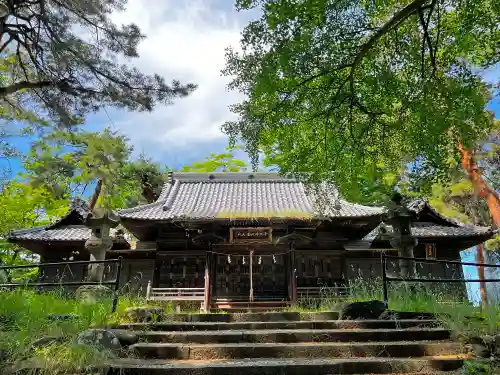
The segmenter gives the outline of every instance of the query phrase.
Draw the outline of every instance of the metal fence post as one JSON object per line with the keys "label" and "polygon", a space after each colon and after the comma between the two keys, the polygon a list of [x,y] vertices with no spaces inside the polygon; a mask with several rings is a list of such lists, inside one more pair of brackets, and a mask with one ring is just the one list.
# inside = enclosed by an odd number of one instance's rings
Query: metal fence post
{"label": "metal fence post", "polygon": [[383,294],[383,298],[387,309],[388,307],[388,287],[387,283],[386,264],[386,260],[385,255],[382,251],[381,254],[381,262],[382,274]]}
{"label": "metal fence post", "polygon": [[121,255],[118,259],[118,266],[114,288],[113,298],[112,307],[112,313],[115,313],[117,308],[118,298],[118,291],[120,283],[122,264],[122,259]]}

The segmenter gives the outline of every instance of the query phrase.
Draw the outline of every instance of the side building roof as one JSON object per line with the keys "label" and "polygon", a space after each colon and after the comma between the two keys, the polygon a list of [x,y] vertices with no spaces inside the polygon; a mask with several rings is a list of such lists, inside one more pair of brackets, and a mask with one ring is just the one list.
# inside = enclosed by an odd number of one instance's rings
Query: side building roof
{"label": "side building roof", "polygon": [[[419,198],[412,201],[406,206],[417,214],[418,218],[416,222],[412,223],[411,232],[414,237],[419,238],[459,238],[474,237],[487,238],[493,236],[495,232],[492,228],[472,225],[467,224],[463,224],[452,218],[447,217],[441,214],[434,209],[427,199]],[[378,227],[364,237],[362,241],[367,241],[371,242],[393,232],[392,226],[381,222]]]}
{"label": "side building roof", "polygon": [[296,179],[282,177],[276,173],[172,173],[163,188],[159,199],[153,203],[119,211],[118,215],[124,219],[164,221],[187,220],[257,220],[296,219],[300,220],[338,218],[357,218],[382,216],[386,209],[382,207],[371,207],[348,202],[340,198],[334,185],[325,183],[313,188]]}
{"label": "side building roof", "polygon": [[[84,224],[91,213],[90,208],[86,202],[79,199],[74,199],[70,204],[68,211],[63,217],[48,225],[25,229],[11,230],[6,238],[11,242],[32,241],[39,242],[83,242],[90,238],[91,233],[91,229]],[[111,235],[114,240],[127,246],[129,243],[120,236],[116,236],[117,230],[111,229]]]}

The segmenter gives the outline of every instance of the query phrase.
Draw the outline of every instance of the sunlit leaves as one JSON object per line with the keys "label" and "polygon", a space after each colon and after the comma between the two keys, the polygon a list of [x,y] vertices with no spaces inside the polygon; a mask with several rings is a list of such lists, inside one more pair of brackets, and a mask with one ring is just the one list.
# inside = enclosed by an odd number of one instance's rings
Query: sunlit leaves
{"label": "sunlit leaves", "polygon": [[[431,171],[435,180],[446,178],[450,164],[458,163],[457,140],[469,147],[488,134],[492,126],[492,117],[484,108],[490,97],[489,89],[475,72],[478,66],[487,66],[493,59],[484,51],[498,51],[497,36],[498,13],[492,1],[462,2],[447,0],[431,1],[311,1],[263,0],[236,2],[242,8],[260,7],[263,15],[259,20],[251,22],[242,33],[241,51],[228,50],[225,74],[234,78],[229,87],[247,94],[246,100],[231,108],[240,118],[223,126],[233,143],[243,139],[255,167],[260,151],[267,155],[266,163],[276,165],[282,172],[293,174],[308,172],[311,179],[333,179],[344,194],[358,200],[368,193],[368,185],[403,185],[400,176],[405,164],[420,159],[419,168]],[[410,11],[398,24],[377,35],[400,10],[418,3],[423,9]],[[377,40],[366,49],[367,43],[375,36]],[[477,46],[471,41],[477,37],[481,42]],[[465,42],[456,43],[460,36]]]}
{"label": "sunlit leaves", "polygon": [[46,187],[34,187],[24,182],[17,180],[13,180],[3,187],[0,193],[0,262],[8,263],[22,261],[23,256],[27,252],[18,246],[4,240],[8,232],[13,229],[32,227],[47,224],[55,217],[59,217],[66,213],[68,206],[68,201],[65,199],[56,199]]}
{"label": "sunlit leaves", "polygon": [[196,172],[200,173],[207,172],[238,172],[247,167],[247,164],[243,161],[235,158],[232,150],[228,148],[228,151],[224,153],[213,153],[206,157],[205,160],[192,163],[192,164],[183,166],[180,171],[183,172]]}

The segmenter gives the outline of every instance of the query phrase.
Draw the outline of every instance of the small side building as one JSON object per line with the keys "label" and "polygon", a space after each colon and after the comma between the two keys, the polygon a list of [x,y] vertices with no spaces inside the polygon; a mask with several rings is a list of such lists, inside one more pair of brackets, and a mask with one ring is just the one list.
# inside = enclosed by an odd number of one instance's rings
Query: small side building
{"label": "small side building", "polygon": [[[84,225],[91,212],[87,203],[79,198],[71,202],[67,212],[63,217],[48,225],[26,229],[12,230],[8,235],[9,242],[14,243],[40,256],[40,263],[49,263],[79,261],[90,261],[90,255],[85,248],[85,243],[91,234],[91,229]],[[123,229],[116,229],[111,232],[113,243],[112,250],[108,252],[107,258],[116,258],[120,255],[124,256],[121,284],[124,285],[135,277],[134,271],[140,272],[135,263],[134,257],[129,257],[131,246],[123,235]],[[57,282],[80,281],[86,279],[88,265],[59,265],[40,268],[39,277],[39,282]],[[116,271],[111,264],[106,271],[106,277],[112,278]]]}

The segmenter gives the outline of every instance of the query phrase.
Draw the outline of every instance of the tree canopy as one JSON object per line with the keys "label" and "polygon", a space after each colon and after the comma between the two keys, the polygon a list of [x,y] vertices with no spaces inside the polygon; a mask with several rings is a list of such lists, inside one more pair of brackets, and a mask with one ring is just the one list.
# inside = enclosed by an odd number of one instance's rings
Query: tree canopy
{"label": "tree canopy", "polygon": [[[72,131],[53,130],[33,142],[30,152],[24,156],[24,178],[35,188],[42,188],[51,193],[53,199],[70,199],[76,196],[90,196],[90,206],[98,205],[112,209],[121,209],[155,201],[158,197],[167,173],[172,169],[161,166],[144,155],[134,158],[132,154],[133,148],[126,137],[119,133],[108,129],[101,132],[90,132],[77,129]],[[234,149],[228,149],[222,153],[212,153],[203,160],[181,167],[180,172],[237,172],[246,167],[247,163],[234,157]]]}
{"label": "tree canopy", "polygon": [[242,32],[241,51],[228,49],[224,74],[233,77],[229,87],[245,94],[247,99],[231,108],[239,118],[222,126],[232,142],[243,140],[255,166],[260,152],[266,153],[268,165],[277,165],[282,172],[293,174],[307,172],[311,178],[334,180],[346,197],[359,201],[370,192],[374,182],[392,178],[395,185],[408,162],[432,172],[433,179],[446,177],[450,163],[459,160],[458,142],[469,148],[479,139],[487,137],[493,125],[492,115],[484,109],[491,97],[491,90],[481,79],[477,69],[490,67],[500,61],[499,3],[493,0],[462,1],[452,0],[377,1],[353,0],[236,0],[237,7],[241,10],[260,8],[262,16],[248,24]]}
{"label": "tree canopy", "polygon": [[247,163],[241,160],[235,158],[233,150],[236,148],[228,148],[226,152],[222,153],[212,153],[208,156],[202,161],[193,162],[192,164],[181,167],[180,171],[183,172],[199,172],[197,173],[206,172],[238,172],[247,167]]}
{"label": "tree canopy", "polygon": [[128,207],[143,203],[150,203],[157,198],[164,173],[158,165],[142,155],[136,161],[130,157],[133,150],[125,136],[107,129],[102,132],[72,131],[55,131],[48,134],[34,142],[30,152],[24,159],[25,176],[34,187],[43,186],[57,199],[70,199],[71,197],[88,195],[91,188],[91,206],[98,205],[112,209]]}
{"label": "tree canopy", "polygon": [[127,63],[138,56],[137,46],[145,37],[136,24],[116,25],[111,18],[111,13],[125,10],[127,0],[10,0],[2,2],[8,6],[8,14],[0,19],[0,54],[14,56],[9,62],[9,73],[0,83],[0,101],[7,102],[15,107],[31,108],[40,116],[44,115],[57,125],[69,126],[80,123],[88,112],[94,112],[106,106],[149,112],[158,103],[168,104],[175,98],[186,96],[197,87],[193,84],[182,84],[174,79],[169,85],[165,79],[157,74],[147,75]]}
{"label": "tree canopy", "polygon": [[59,217],[66,213],[68,206],[67,200],[56,199],[48,189],[43,186],[35,187],[31,185],[14,179],[4,186],[0,192],[0,263],[4,263],[8,264],[26,261],[29,252],[14,244],[9,243],[5,240],[5,236],[11,229],[28,228],[48,224],[52,218]]}

